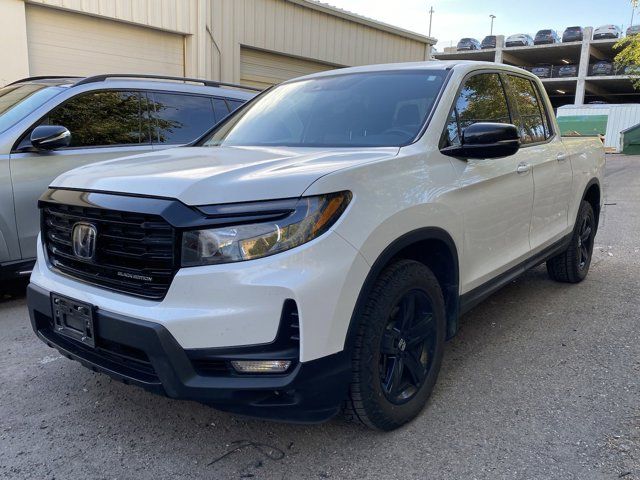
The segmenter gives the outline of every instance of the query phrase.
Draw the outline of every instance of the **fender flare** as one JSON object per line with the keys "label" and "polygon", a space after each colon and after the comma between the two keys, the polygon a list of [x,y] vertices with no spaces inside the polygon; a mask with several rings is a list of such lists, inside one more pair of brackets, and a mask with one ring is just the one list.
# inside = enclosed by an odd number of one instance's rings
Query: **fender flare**
{"label": "fender flare", "polygon": [[367,298],[380,274],[392,258],[405,248],[422,241],[435,240],[442,241],[448,248],[454,261],[453,284],[448,292],[443,291],[447,305],[447,339],[453,337],[457,331],[459,311],[459,267],[458,252],[455,242],[449,233],[438,227],[424,227],[404,234],[386,247],[373,264],[360,291],[350,319],[344,346],[346,350],[353,350],[357,333],[357,324],[356,319],[364,307]]}

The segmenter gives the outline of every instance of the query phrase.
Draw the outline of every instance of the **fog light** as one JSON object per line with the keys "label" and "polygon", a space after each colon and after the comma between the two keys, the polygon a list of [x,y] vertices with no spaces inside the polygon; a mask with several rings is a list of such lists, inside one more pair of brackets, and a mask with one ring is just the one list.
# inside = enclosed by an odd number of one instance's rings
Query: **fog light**
{"label": "fog light", "polygon": [[232,361],[231,364],[235,370],[241,373],[284,373],[290,366],[292,361],[286,360],[268,360],[264,361],[250,360],[245,361]]}

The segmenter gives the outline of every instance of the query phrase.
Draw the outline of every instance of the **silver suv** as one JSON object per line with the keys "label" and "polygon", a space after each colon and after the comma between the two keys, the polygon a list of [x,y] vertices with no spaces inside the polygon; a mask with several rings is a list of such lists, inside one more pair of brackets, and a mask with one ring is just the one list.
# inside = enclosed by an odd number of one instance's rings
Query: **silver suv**
{"label": "silver suv", "polygon": [[[145,75],[101,75],[86,78],[66,77],[34,77],[15,82],[0,89],[0,279],[29,274],[36,257],[36,238],[40,229],[37,201],[53,179],[63,172],[85,164],[187,144],[198,138],[225,117],[255,95],[251,88],[203,80]],[[123,175],[127,172],[113,172]]]}

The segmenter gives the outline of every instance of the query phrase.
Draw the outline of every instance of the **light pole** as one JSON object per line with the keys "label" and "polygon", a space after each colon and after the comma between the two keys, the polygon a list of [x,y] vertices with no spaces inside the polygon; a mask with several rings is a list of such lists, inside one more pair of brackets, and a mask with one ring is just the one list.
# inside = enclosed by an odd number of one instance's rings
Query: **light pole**
{"label": "light pole", "polygon": [[434,11],[433,7],[431,5],[429,12],[429,27],[428,34],[429,38],[431,36],[432,26],[432,18]]}
{"label": "light pole", "polygon": [[[491,22],[490,35],[494,34],[493,33],[493,28],[494,20],[496,17],[496,16],[492,14],[488,16],[490,16]],[[635,0],[636,2],[639,0]]]}
{"label": "light pole", "polygon": [[633,22],[635,10],[638,6],[639,2],[639,0],[631,0],[632,11],[631,15],[631,19],[630,26],[633,26]]}

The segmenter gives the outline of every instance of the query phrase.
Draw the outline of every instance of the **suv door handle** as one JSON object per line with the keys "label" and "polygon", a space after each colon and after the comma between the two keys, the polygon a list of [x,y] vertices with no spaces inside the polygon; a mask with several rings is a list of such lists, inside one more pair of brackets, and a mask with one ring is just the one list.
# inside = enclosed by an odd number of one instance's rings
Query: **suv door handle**
{"label": "suv door handle", "polygon": [[516,170],[518,174],[524,174],[528,172],[529,172],[530,168],[531,167],[529,163],[522,162],[517,166]]}
{"label": "suv door handle", "polygon": [[556,156],[556,160],[559,162],[561,162],[565,161],[568,157],[568,156],[569,155],[560,153]]}

